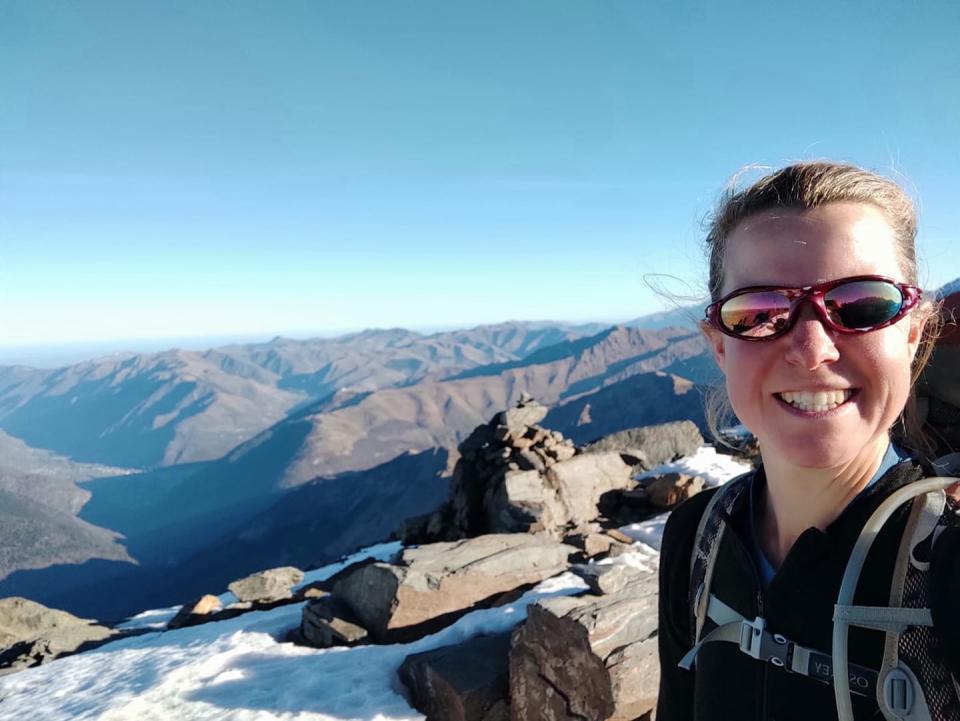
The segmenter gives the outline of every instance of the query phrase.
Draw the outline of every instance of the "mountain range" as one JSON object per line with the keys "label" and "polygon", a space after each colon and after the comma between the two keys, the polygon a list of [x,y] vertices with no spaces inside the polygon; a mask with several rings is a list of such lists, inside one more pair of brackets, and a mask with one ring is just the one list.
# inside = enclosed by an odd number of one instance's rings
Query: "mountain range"
{"label": "mountain range", "polygon": [[[704,342],[694,330],[535,323],[508,323],[426,336],[399,329],[369,331],[339,338],[299,341],[287,339],[208,350],[119,355],[49,371],[18,367],[0,368],[0,427],[25,449],[35,445],[73,469],[73,480],[60,484],[58,494],[72,494],[72,507],[59,506],[55,520],[44,514],[55,505],[50,488],[24,479],[24,462],[6,472],[17,479],[19,516],[31,519],[32,538],[47,539],[41,527],[70,528],[76,553],[66,554],[63,543],[26,543],[27,531],[18,534],[18,554],[0,568],[0,594],[19,593],[91,616],[115,616],[161,602],[173,602],[211,582],[296,555],[298,565],[323,562],[363,544],[380,540],[403,517],[429,511],[443,500],[459,442],[477,426],[527,393],[554,408],[553,427],[579,440],[647,422],[703,417],[695,384],[711,378]],[[269,552],[247,541],[254,536],[276,538]],[[85,599],[115,599],[114,608],[91,607]],[[582,409],[593,406],[600,423]]]}

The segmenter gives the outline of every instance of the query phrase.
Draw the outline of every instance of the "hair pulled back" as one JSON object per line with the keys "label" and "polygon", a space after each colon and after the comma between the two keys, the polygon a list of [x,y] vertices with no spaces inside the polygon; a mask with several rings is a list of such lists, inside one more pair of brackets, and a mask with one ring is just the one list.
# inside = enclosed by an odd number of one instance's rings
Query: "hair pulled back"
{"label": "hair pulled back", "polygon": [[[736,227],[747,218],[767,211],[789,209],[803,211],[838,202],[853,202],[870,204],[882,213],[893,231],[903,280],[913,285],[919,285],[916,252],[917,218],[914,202],[899,185],[886,177],[852,165],[827,161],[807,161],[787,166],[761,178],[746,188],[737,189],[736,176],[729,189],[722,195],[709,221],[705,242],[709,263],[709,291],[712,302],[722,297],[727,240]],[[914,311],[926,314],[929,318],[911,369],[911,392],[897,428],[898,440],[920,454],[927,454],[934,445],[923,431],[916,404],[915,384],[930,357],[941,322],[936,304],[926,301]],[[720,422],[733,416],[724,388],[718,388],[707,397],[707,419],[714,436],[723,443],[719,433]]]}

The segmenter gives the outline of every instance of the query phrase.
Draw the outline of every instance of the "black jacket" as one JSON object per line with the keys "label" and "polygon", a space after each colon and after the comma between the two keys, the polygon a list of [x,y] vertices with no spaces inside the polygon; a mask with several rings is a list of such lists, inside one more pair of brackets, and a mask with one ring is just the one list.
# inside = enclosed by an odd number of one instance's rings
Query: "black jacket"
{"label": "black jacket", "polygon": [[[754,660],[729,643],[705,644],[691,672],[678,668],[677,663],[691,647],[689,584],[691,555],[697,526],[712,492],[706,490],[675,509],[666,524],[661,547],[659,614],[660,687],[657,721],[723,720],[818,721],[837,718],[833,686]],[[748,493],[742,493],[731,513],[731,521],[719,548],[711,592],[750,620],[763,615],[769,630],[804,646],[830,654],[832,639],[832,615],[848,556],[867,518],[891,492],[910,482],[931,474],[907,461],[894,467],[859,497],[823,532],[811,527],[799,537],[767,589],[763,589],[745,539],[749,538]],[[931,564],[932,604],[938,647],[956,678],[960,679],[960,526],[946,529],[936,543]],[[887,606],[898,545],[909,513],[909,504],[901,508],[885,525],[868,555],[853,603]],[[850,627],[849,661],[875,669],[880,667],[884,638],[883,632]],[[853,696],[855,719],[882,719],[875,700]],[[765,483],[761,468],[753,482]]]}

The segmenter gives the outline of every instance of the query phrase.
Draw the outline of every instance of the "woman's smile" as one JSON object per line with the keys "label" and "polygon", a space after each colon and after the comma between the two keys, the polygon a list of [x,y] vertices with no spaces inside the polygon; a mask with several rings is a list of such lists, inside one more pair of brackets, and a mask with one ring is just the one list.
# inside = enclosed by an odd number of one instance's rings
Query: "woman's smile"
{"label": "woman's smile", "polygon": [[852,399],[856,392],[854,389],[841,389],[786,391],[775,393],[774,397],[781,402],[791,410],[808,417],[818,417],[827,415],[842,407]]}

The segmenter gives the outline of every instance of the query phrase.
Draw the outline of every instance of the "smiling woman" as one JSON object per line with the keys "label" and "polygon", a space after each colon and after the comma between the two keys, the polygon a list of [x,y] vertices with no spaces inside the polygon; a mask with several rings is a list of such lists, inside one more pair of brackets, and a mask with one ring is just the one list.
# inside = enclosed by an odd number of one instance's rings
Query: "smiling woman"
{"label": "smiling woman", "polygon": [[[735,414],[758,438],[763,465],[717,492],[700,494],[672,514],[665,531],[661,564],[660,646],[662,670],[658,719],[834,719],[838,713],[830,680],[833,610],[851,551],[869,517],[895,492],[935,473],[923,454],[926,446],[914,422],[895,445],[890,433],[910,405],[913,385],[928,355],[937,310],[918,290],[914,244],[916,224],[912,203],[898,186],[885,178],[852,166],[821,162],[789,166],[722,200],[709,235],[711,303],[702,327],[724,376],[726,392]],[[849,644],[850,676],[855,682],[854,718],[960,719],[956,676],[960,675],[960,628],[951,609],[960,608],[960,589],[956,584],[960,532],[953,502],[941,491],[896,511],[867,557],[855,600],[858,605],[932,607],[933,622],[916,616],[901,637],[856,628]],[[928,575],[911,577],[900,538],[911,552],[918,515],[929,506],[930,538],[935,538]],[[905,576],[924,587],[903,603]],[[907,704],[897,682],[917,691]]]}

